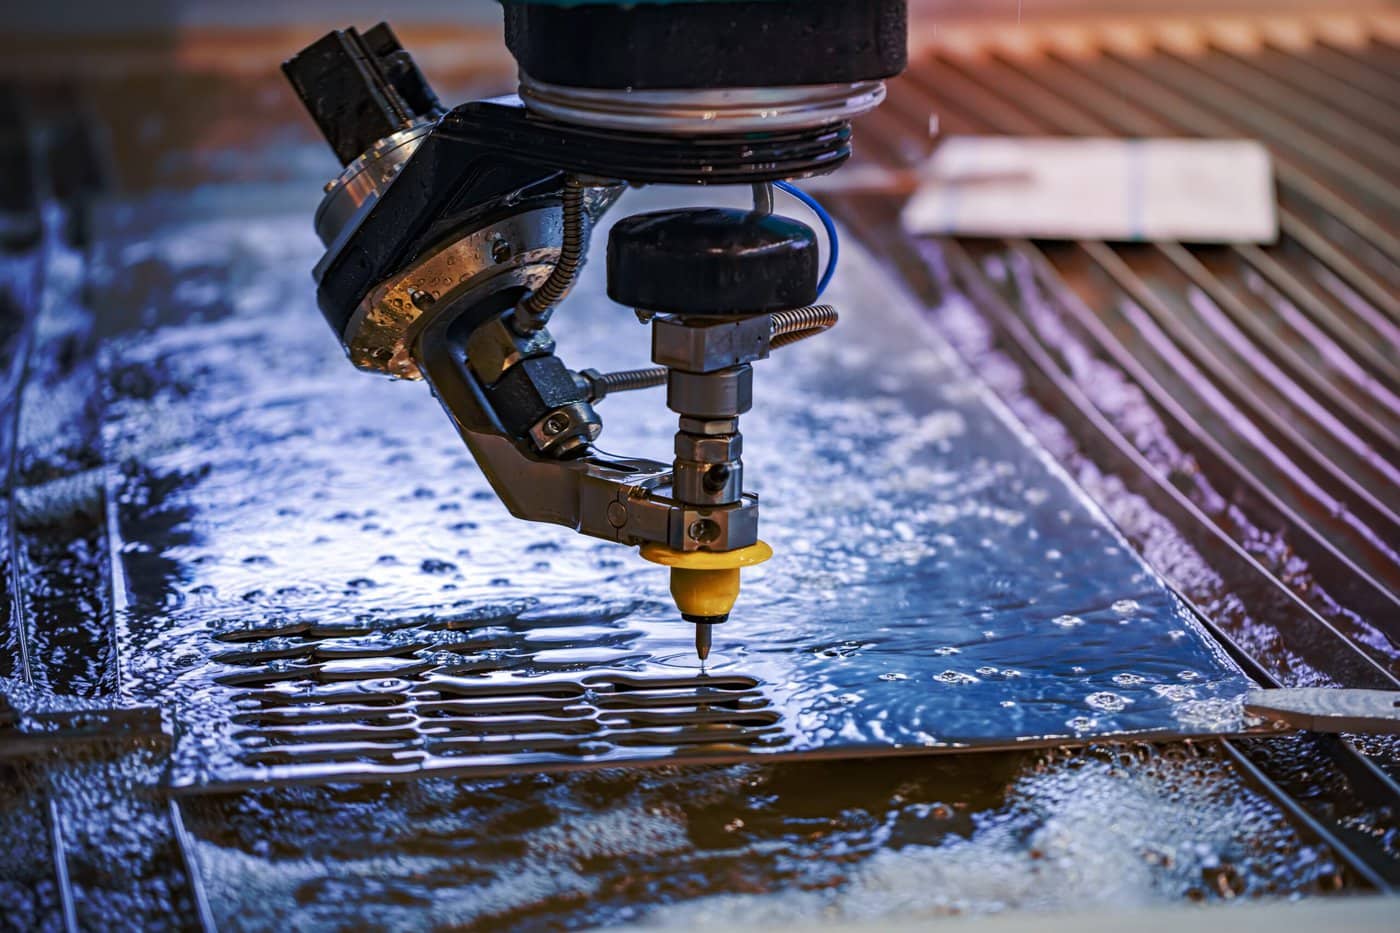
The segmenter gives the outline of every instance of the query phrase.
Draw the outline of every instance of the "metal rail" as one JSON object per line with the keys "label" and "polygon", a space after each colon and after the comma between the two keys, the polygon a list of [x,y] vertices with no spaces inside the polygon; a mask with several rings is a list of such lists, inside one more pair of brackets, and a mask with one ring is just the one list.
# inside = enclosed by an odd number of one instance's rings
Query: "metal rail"
{"label": "metal rail", "polygon": [[14,633],[19,652],[20,671],[25,684],[32,687],[34,683],[31,652],[28,638],[27,612],[23,597],[23,578],[17,524],[18,505],[16,498],[21,397],[33,342],[33,327],[31,321],[27,321],[18,352],[20,359],[15,387],[8,396],[13,407],[9,425],[10,441],[5,468],[5,545],[9,552],[9,623]]}
{"label": "metal rail", "polygon": [[1294,824],[1335,852],[1357,876],[1379,893],[1392,894],[1396,890],[1392,884],[1363,859],[1328,826],[1316,818],[1294,800],[1238,747],[1236,741],[1222,740],[1218,743],[1227,756],[1248,781],[1265,793],[1292,818]]}
{"label": "metal rail", "polygon": [[[4,477],[4,536],[9,551],[10,623],[19,649],[20,674],[26,686],[48,687],[42,674],[37,685],[26,593],[26,564],[18,522],[19,512],[16,498],[19,486],[20,432],[24,395],[31,372],[31,359],[38,345],[37,330],[49,287],[49,271],[58,234],[52,216],[43,220],[43,238],[34,249],[35,276],[32,294],[18,342],[13,378],[0,395],[12,407],[0,414],[9,420],[9,445],[0,468]],[[69,741],[91,740],[83,734],[108,713],[108,725],[118,726],[105,736],[162,735],[159,713],[149,707],[118,707],[108,710],[75,714],[76,726],[60,725],[44,744],[43,735],[35,735],[34,749],[53,749]],[[126,602],[116,531],[115,496],[105,481],[101,492],[109,561],[108,592],[112,595],[106,620],[111,643],[115,701],[120,704],[125,695],[117,620]],[[52,871],[63,930],[79,931],[78,900],[69,867],[69,851],[58,801],[51,786],[44,805]],[[173,843],[177,848],[200,930],[209,931],[216,929],[177,799],[172,798],[168,803]],[[32,163],[33,186],[42,195],[51,195],[54,185],[43,162]],[[66,720],[62,713],[51,717],[56,723]]]}
{"label": "metal rail", "polygon": [[186,828],[178,797],[171,797],[168,803],[168,811],[173,835],[187,881],[199,928],[206,933],[213,933],[217,928],[194,853],[194,843]]}
{"label": "metal rail", "polygon": [[61,818],[56,801],[50,797],[47,803],[47,813],[49,821],[49,833],[56,888],[59,897],[64,929],[70,933],[75,933],[79,929],[77,920],[76,901],[68,869],[66,845],[63,838]]}
{"label": "metal rail", "polygon": [[[1297,531],[1301,539],[1294,546],[1331,578],[1350,579],[1361,572],[1319,531],[1278,498],[1274,491],[1241,463],[1234,453],[1205,429],[1181,403],[1176,395],[1159,382],[1074,291],[1058,281],[1048,259],[1031,243],[1018,240],[1011,248],[1028,260],[1049,293],[1051,302],[1077,325],[1090,344],[1123,370],[1142,391],[1166,423],[1195,442],[1191,452],[1213,473],[1238,476],[1249,489],[1240,502],[1264,520]],[[1333,631],[1355,651],[1364,655],[1365,651],[1299,598],[1310,622]],[[1349,592],[1353,602],[1389,611],[1384,595],[1367,592]],[[1267,574],[1274,586],[1287,588],[1271,571]]]}

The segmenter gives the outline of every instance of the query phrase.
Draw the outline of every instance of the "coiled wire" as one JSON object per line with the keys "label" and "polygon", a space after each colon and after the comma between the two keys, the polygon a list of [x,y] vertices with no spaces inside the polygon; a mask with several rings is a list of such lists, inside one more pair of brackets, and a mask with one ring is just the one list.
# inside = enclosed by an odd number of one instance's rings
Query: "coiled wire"
{"label": "coiled wire", "polygon": [[833,306],[824,304],[808,306],[777,312],[772,315],[772,326],[770,349],[777,349],[822,333],[835,325],[839,317],[837,310]]}
{"label": "coiled wire", "polygon": [[563,192],[563,220],[562,243],[559,258],[545,282],[521,301],[516,310],[516,323],[519,328],[527,332],[538,330],[546,325],[554,307],[568,294],[582,265],[587,242],[584,203],[584,186],[576,176],[567,176]]}

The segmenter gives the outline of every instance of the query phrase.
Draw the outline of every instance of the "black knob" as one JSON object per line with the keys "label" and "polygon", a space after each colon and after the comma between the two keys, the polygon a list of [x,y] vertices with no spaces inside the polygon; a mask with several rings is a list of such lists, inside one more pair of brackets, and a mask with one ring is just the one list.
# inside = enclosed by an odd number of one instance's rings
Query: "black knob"
{"label": "black knob", "polygon": [[609,236],[607,259],[608,295],[615,301],[636,308],[665,313],[723,316],[762,313],[809,305],[816,301],[819,257],[815,232],[809,226],[788,217],[727,208],[705,208],[662,211],[631,216],[616,222]]}

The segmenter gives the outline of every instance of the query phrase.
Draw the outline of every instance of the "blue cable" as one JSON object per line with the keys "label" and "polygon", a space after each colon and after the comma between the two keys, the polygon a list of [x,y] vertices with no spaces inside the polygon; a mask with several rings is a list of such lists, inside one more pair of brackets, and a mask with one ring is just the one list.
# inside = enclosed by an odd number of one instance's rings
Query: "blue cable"
{"label": "blue cable", "polygon": [[839,256],[839,238],[834,222],[828,213],[816,199],[790,182],[780,180],[773,183],[776,187],[798,199],[816,214],[824,227],[828,240],[828,258],[825,270],[818,284],[818,298],[825,291],[836,269]]}

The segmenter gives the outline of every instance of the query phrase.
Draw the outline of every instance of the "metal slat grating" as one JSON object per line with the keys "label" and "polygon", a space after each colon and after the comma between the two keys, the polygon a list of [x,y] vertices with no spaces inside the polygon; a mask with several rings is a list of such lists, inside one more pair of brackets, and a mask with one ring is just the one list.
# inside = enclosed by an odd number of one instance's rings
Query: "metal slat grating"
{"label": "metal slat grating", "polygon": [[900,244],[880,199],[848,195],[845,210],[863,234],[895,245],[904,273],[935,296],[966,291],[998,326],[991,344],[940,311],[965,356],[1008,350],[1029,364],[1032,395],[1054,417],[1071,417],[1076,439],[1092,448],[1107,442],[1113,454],[1094,458],[1132,477],[1187,538],[1227,577],[1238,600],[1219,600],[1217,582],[1173,579],[1283,679],[1394,687],[1400,668],[1399,558],[1400,366],[1400,247],[1394,167],[1400,163],[1400,135],[1387,115],[1396,81],[1392,50],[1381,41],[1338,48],[1315,33],[1304,47],[1278,44],[1263,18],[1247,23],[1140,28],[1129,37],[1112,30],[1022,30],[1012,38],[990,29],[937,44],[892,85],[887,111],[867,121],[863,153],[886,172],[905,173],[920,158],[931,112],[941,132],[1042,135],[1258,137],[1277,160],[1282,238],[1270,248],[927,240]]}

